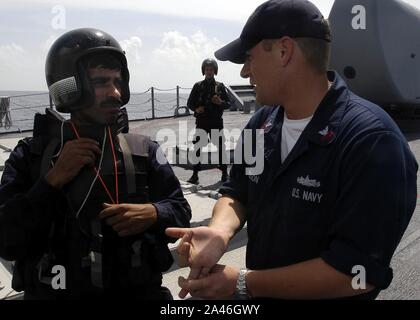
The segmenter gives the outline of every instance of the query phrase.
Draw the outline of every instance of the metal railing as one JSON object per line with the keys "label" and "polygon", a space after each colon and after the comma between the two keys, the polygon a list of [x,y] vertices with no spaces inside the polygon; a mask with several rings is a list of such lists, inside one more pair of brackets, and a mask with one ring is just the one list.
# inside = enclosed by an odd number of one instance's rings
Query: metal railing
{"label": "metal railing", "polygon": [[[191,89],[178,86],[176,88],[164,89],[152,87],[142,92],[131,94],[130,100],[126,107],[130,121],[159,119],[162,118],[174,117],[178,108],[185,106]],[[43,93],[38,93],[18,95],[12,95],[0,98],[0,100],[5,102],[0,105],[0,134],[9,133],[16,133],[20,132],[31,131],[33,126],[33,121],[35,113],[43,113],[45,108],[54,107],[48,92]],[[68,114],[63,117],[69,118]]]}

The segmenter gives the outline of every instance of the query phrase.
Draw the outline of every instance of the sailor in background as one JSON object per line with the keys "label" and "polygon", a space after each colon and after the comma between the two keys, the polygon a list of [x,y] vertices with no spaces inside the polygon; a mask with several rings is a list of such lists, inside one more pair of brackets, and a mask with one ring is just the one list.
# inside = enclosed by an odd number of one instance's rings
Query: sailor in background
{"label": "sailor in background", "polygon": [[[188,227],[191,216],[191,210],[183,194],[178,180],[157,144],[145,136],[128,134],[128,117],[123,107],[129,100],[129,74],[125,54],[116,40],[105,32],[94,29],[77,29],[64,34],[51,46],[46,63],[46,77],[49,90],[58,111],[72,114],[68,122],[56,112],[48,109],[45,115],[36,114],[33,137],[21,140],[6,162],[0,188],[0,257],[15,261],[12,285],[16,291],[24,291],[24,299],[128,298],[133,299],[172,299],[171,293],[162,284],[162,272],[169,269],[173,260],[167,245],[172,240],[163,233],[168,226]],[[58,265],[65,267],[65,288],[56,289],[52,285],[52,268]]]}
{"label": "sailor in background", "polygon": [[[205,59],[202,63],[201,69],[202,73],[206,78],[202,81],[195,83],[188,99],[187,105],[194,113],[196,120],[196,130],[204,130],[210,139],[218,148],[219,160],[219,167],[222,172],[222,177],[221,179],[224,183],[228,177],[226,160],[224,156],[225,150],[225,139],[223,133],[217,140],[212,138],[212,132],[223,130],[223,112],[230,107],[230,102],[224,84],[216,81],[214,77],[218,72],[218,67],[217,62],[213,59]],[[198,173],[201,169],[201,163],[199,162],[193,167],[193,174],[188,182],[195,184],[199,183]],[[194,140],[194,146],[201,140],[197,134]],[[201,151],[199,147],[195,151],[198,157],[200,157]]]}

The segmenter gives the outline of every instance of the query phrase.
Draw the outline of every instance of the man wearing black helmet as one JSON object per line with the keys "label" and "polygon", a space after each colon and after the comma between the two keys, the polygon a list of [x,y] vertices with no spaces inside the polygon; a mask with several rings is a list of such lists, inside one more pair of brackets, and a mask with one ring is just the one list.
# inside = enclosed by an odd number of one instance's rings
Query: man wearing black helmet
{"label": "man wearing black helmet", "polygon": [[[188,99],[187,106],[193,111],[196,118],[196,130],[202,130],[209,136],[211,141],[217,146],[219,155],[219,167],[222,172],[222,181],[227,181],[227,167],[223,155],[225,151],[225,144],[223,132],[219,132],[223,129],[223,120],[222,118],[224,109],[227,109],[231,106],[223,83],[217,82],[214,77],[218,72],[218,67],[217,62],[213,59],[205,59],[202,64],[201,69],[202,73],[206,78],[202,81],[195,83]],[[201,165],[199,161],[193,168],[193,174],[188,182],[195,184],[199,183],[198,173],[201,169]],[[194,145],[198,144],[200,140],[199,136],[196,131],[196,136],[194,140]],[[197,157],[200,157],[200,148],[196,149]],[[218,136],[218,139],[212,138],[214,136]]]}
{"label": "man wearing black helmet", "polygon": [[[192,211],[183,195],[179,182],[157,144],[144,135],[128,134],[128,121],[125,109],[120,108],[129,101],[129,74],[125,55],[117,41],[110,35],[95,29],[77,29],[64,34],[51,46],[46,63],[46,77],[51,96],[58,111],[72,114],[68,122],[55,111],[47,109],[45,115],[36,114],[33,137],[21,140],[6,162],[0,188],[0,257],[16,261],[13,276],[12,287],[18,291],[25,290],[24,299],[128,298],[133,299],[172,299],[170,291],[162,286],[162,272],[168,270],[173,261],[167,245],[172,239],[165,236],[164,231],[167,226],[188,226]],[[53,273],[56,266],[64,268],[64,274]]]}

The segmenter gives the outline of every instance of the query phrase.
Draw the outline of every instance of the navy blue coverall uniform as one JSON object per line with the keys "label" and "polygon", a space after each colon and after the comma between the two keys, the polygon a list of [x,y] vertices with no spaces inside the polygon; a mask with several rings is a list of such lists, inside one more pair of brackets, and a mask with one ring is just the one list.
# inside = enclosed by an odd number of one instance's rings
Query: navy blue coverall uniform
{"label": "navy blue coverall uniform", "polygon": [[338,271],[354,277],[353,267],[362,266],[366,269],[366,281],[377,288],[370,293],[354,297],[358,299],[372,299],[389,286],[393,277],[390,261],[408,225],[416,206],[417,196],[416,177],[418,166],[405,138],[392,120],[380,107],[361,98],[352,93],[337,73],[329,71],[328,76],[333,85],[283,164],[281,160],[281,140],[284,111],[282,107],[265,107],[252,117],[245,129],[264,129],[264,172],[258,176],[246,176],[244,164],[234,164],[230,174],[230,180],[223,185],[220,192],[240,201],[246,208],[248,241],[246,256],[246,268],[257,270],[286,266],[320,257]]}
{"label": "navy blue coverall uniform", "polygon": [[[167,237],[164,232],[167,227],[188,227],[191,216],[191,209],[184,196],[178,180],[167,162],[158,161],[159,153],[163,154],[156,143],[150,141],[147,162],[147,187],[150,201],[157,209],[157,221],[144,235],[143,244],[137,265],[139,272],[131,274],[130,262],[123,261],[120,244],[130,239],[119,237],[112,229],[104,223],[104,240],[103,269],[104,289],[98,290],[91,285],[90,268],[83,268],[78,260],[85,249],[83,256],[88,254],[88,248],[82,231],[83,223],[79,227],[74,216],[74,212],[68,213],[69,202],[63,190],[57,190],[50,186],[42,176],[34,180],[32,171],[40,168],[33,168],[34,163],[38,163],[41,155],[35,151],[36,138],[27,138],[20,141],[6,162],[0,188],[0,257],[9,260],[16,260],[16,268],[12,284],[17,291],[25,290],[25,299],[86,298],[172,299],[170,291],[161,286],[162,280],[162,271],[169,268],[173,261],[168,250],[167,244],[176,240]],[[67,273],[67,290],[53,290],[45,284],[41,283],[37,273],[37,264],[41,256],[50,249],[48,242],[52,221],[65,219],[66,223],[56,223],[56,229],[64,229],[64,236],[53,241],[56,255],[60,256]],[[123,172],[123,155],[116,145],[118,161],[118,173]],[[137,203],[127,201],[123,181],[120,186],[120,203]],[[105,194],[98,180],[94,192]],[[111,173],[109,183],[110,192],[114,194],[113,176]],[[98,202],[99,207],[89,214],[98,214],[102,206],[102,202]],[[82,184],[83,189],[89,187],[91,179],[86,184]],[[136,166],[136,154],[132,155]],[[105,197],[102,201],[111,202]],[[84,220],[83,211],[80,220]],[[89,170],[93,178],[93,170]],[[86,231],[89,225],[85,223]]]}

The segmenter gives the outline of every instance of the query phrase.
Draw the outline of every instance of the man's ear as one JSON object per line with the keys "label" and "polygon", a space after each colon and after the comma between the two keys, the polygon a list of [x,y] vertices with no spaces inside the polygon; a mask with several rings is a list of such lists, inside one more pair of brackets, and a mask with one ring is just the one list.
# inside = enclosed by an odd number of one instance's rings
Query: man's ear
{"label": "man's ear", "polygon": [[284,67],[288,65],[290,62],[292,58],[295,48],[295,43],[292,38],[288,37],[283,37],[276,42],[276,46],[278,46],[277,50],[279,50],[280,57],[282,66]]}

